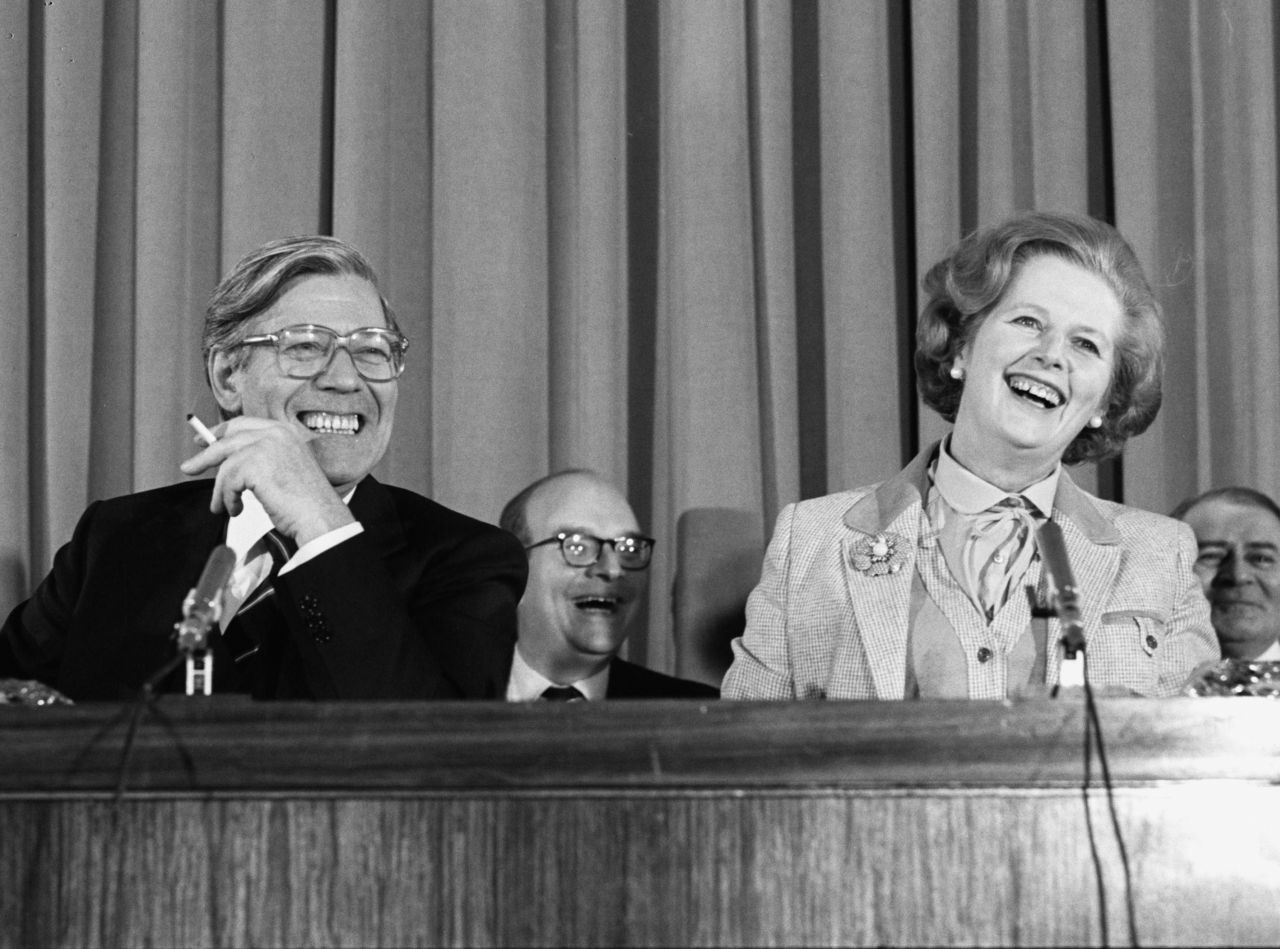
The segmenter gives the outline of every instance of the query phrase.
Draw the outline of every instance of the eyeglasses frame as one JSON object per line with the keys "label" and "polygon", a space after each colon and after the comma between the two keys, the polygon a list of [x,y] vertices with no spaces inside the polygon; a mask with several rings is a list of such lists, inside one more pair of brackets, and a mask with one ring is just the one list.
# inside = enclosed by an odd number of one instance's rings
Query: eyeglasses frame
{"label": "eyeglasses frame", "polygon": [[[567,566],[582,569],[596,565],[600,560],[606,544],[613,546],[615,557],[618,556],[617,543],[624,540],[633,541],[645,541],[649,546],[649,558],[643,565],[636,567],[625,566],[619,557],[619,566],[628,571],[639,571],[646,570],[652,565],[652,554],[657,542],[655,538],[637,534],[625,534],[615,538],[602,538],[580,531],[561,531],[554,536],[525,546],[526,552],[542,546],[557,543],[562,557]],[[565,541],[573,537],[580,537],[589,539],[597,543],[599,550],[594,560],[586,564],[575,564],[570,562],[564,547]]]}
{"label": "eyeglasses frame", "polygon": [[[345,349],[352,360],[352,364],[361,378],[369,382],[389,382],[398,378],[404,371],[406,355],[410,341],[404,334],[386,327],[360,327],[346,334],[340,334],[328,327],[317,324],[304,323],[284,327],[276,332],[249,336],[239,341],[235,346],[271,345],[274,349],[278,369],[288,378],[303,380],[315,378],[328,370],[339,348]],[[285,370],[280,361],[282,355],[279,346],[280,334],[295,330],[318,331],[331,336],[334,342],[327,361],[314,372],[308,375],[296,375]],[[387,336],[391,345],[393,374],[387,378],[369,378],[361,368],[349,347],[350,338],[358,334],[371,332]]]}

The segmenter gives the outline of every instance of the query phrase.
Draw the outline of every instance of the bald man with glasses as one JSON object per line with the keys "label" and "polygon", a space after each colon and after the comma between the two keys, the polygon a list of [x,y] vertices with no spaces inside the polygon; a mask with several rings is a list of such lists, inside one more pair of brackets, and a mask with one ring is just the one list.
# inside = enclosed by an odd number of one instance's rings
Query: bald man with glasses
{"label": "bald man with glasses", "polygon": [[[507,532],[464,516],[410,491],[382,484],[371,475],[391,441],[399,384],[409,346],[369,264],[355,249],[331,237],[296,237],[273,242],[245,256],[218,286],[206,311],[203,344],[206,373],[222,418],[213,430],[202,429],[200,449],[180,466],[183,473],[206,478],[91,505],[33,597],[13,610],[0,633],[0,675],[40,680],[76,700],[127,698],[165,666],[175,652],[174,627],[212,549],[226,543],[235,561],[209,641],[214,692],[244,692],[261,699],[378,699],[503,698],[514,645],[516,612],[528,566],[523,552]],[[160,691],[182,691],[181,670],[159,682]]]}
{"label": "bald man with glasses", "polygon": [[524,545],[529,561],[529,579],[519,606],[518,640],[505,695],[509,701],[559,700],[570,701],[633,698],[717,698],[717,688],[670,676],[618,658],[638,605],[645,595],[654,539],[643,534],[629,504],[617,489],[590,471],[577,469],[551,475],[528,486],[506,505],[498,522]]}

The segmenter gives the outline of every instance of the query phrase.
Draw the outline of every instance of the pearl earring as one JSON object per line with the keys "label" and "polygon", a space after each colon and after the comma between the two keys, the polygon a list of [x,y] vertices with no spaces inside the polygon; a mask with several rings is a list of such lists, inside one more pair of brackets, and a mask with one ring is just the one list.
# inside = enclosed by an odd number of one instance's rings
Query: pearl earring
{"label": "pearl earring", "polygon": [[949,374],[951,378],[958,381],[964,379],[964,371],[961,367],[953,365],[949,370]]}
{"label": "pearl earring", "polygon": [[1101,427],[1103,423],[1102,416],[1096,415],[1089,419],[1088,424],[1088,428],[1097,429]]}

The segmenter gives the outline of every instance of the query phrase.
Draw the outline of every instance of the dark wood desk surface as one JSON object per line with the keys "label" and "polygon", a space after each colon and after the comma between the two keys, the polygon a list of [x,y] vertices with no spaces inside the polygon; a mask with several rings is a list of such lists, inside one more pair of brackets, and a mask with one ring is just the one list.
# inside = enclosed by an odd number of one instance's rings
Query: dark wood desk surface
{"label": "dark wood desk surface", "polygon": [[[614,702],[510,705],[502,703],[253,703],[238,697],[166,698],[140,717],[127,776],[128,789],[142,791],[320,791],[369,793],[377,790],[587,788],[808,788],[1078,787],[1083,779],[1084,706],[1081,701],[856,703]],[[1230,779],[1280,783],[1280,703],[1263,699],[1111,699],[1098,702],[1112,778],[1119,785],[1196,779]],[[72,793],[115,788],[130,709],[109,704],[37,709],[0,707],[0,793]]]}
{"label": "dark wood desk surface", "polygon": [[[1127,940],[1123,868],[1096,758],[1084,793],[1084,709],[1081,702],[756,704],[672,702],[508,706],[503,704],[259,704],[219,696],[210,701],[167,698],[140,721],[122,798],[115,798],[128,712],[112,706],[0,710],[0,945],[659,945],[1094,944]],[[1128,852],[1138,936],[1144,944],[1273,944],[1280,940],[1280,703],[1262,699],[1116,699],[1099,702],[1117,819]]]}

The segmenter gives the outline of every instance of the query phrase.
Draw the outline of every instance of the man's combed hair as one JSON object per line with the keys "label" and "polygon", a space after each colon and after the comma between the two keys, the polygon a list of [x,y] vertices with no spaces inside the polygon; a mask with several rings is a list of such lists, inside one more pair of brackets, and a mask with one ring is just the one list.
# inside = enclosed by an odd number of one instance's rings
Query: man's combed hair
{"label": "man's combed hair", "polygon": [[[288,237],[271,242],[251,252],[238,262],[215,289],[206,310],[201,354],[208,368],[210,355],[216,350],[232,351],[248,334],[248,321],[271,307],[297,278],[314,275],[331,276],[351,275],[366,280],[377,289],[378,279],[372,267],[359,251],[337,238],[316,235]],[[379,289],[381,304],[388,328],[400,332],[393,311]]]}
{"label": "man's combed hair", "polygon": [[505,505],[499,517],[498,526],[514,535],[523,545],[527,546],[543,538],[532,538],[527,519],[527,510],[532,497],[544,486],[558,479],[573,475],[599,476],[592,470],[584,468],[573,468],[558,471],[545,476],[533,482],[524,488]]}
{"label": "man's combed hair", "polygon": [[1280,522],[1280,507],[1267,495],[1251,488],[1236,486],[1230,486],[1211,490],[1184,500],[1175,507],[1170,516],[1182,521],[1192,509],[1206,502],[1220,500],[1239,506],[1267,512]]}
{"label": "man's combed hair", "polygon": [[1119,339],[1115,341],[1115,361],[1101,428],[1085,428],[1066,449],[1063,460],[1068,464],[1100,460],[1118,454],[1128,439],[1146,430],[1160,407],[1165,342],[1159,307],[1133,250],[1112,226],[1087,216],[1032,211],[970,234],[928,271],[922,282],[927,301],[918,322],[915,361],[918,388],[923,401],[949,422],[955,422],[964,382],[949,377],[951,365],[1004,294],[1023,263],[1038,255],[1054,255],[1097,275],[1111,287],[1121,305],[1124,318]]}

